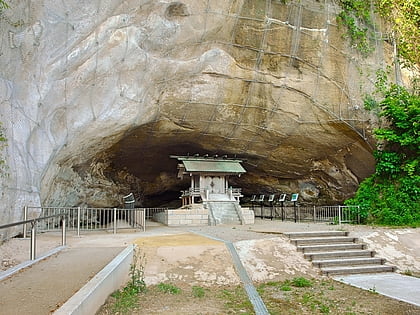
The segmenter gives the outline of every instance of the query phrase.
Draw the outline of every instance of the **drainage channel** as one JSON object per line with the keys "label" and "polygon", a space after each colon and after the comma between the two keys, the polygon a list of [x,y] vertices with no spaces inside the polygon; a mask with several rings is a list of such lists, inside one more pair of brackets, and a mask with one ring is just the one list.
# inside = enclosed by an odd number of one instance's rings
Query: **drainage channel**
{"label": "drainage channel", "polygon": [[211,236],[203,233],[200,233],[193,231],[190,232],[225,243],[226,246],[230,252],[236,269],[239,276],[250,301],[252,304],[256,315],[268,315],[269,313],[263,301],[257,291],[245,269],[241,261],[236,249],[232,243],[228,241]]}

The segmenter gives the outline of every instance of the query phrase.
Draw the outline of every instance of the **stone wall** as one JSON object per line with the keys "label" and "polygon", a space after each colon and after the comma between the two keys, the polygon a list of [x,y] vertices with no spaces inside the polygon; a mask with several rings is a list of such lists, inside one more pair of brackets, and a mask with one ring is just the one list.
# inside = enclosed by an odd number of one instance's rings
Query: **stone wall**
{"label": "stone wall", "polygon": [[[166,210],[164,212],[156,213],[153,217],[154,220],[163,224],[170,226],[209,226],[209,215],[208,210],[204,208],[200,205],[195,205],[195,207],[185,208],[182,209]],[[242,213],[245,225],[254,224],[254,212],[247,208],[242,208]]]}
{"label": "stone wall", "polygon": [[165,210],[165,212],[161,212],[154,215],[154,220],[163,224],[170,226],[208,226],[209,224],[208,214],[208,210],[203,208],[200,209],[196,208],[194,209],[183,209]]}

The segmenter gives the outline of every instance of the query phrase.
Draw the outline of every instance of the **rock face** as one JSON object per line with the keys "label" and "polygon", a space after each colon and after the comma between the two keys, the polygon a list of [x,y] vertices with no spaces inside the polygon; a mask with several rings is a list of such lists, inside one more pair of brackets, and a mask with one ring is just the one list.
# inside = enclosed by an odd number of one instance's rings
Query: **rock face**
{"label": "rock face", "polygon": [[339,202],[354,193],[359,181],[371,173],[374,165],[370,130],[375,118],[363,110],[362,97],[373,90],[374,72],[386,64],[387,50],[379,40],[371,57],[363,58],[349,46],[335,20],[339,10],[332,0],[316,1],[240,0],[188,0],[177,2],[153,0],[64,1],[43,0],[34,2],[10,1],[11,8],[1,13],[1,62],[0,75],[1,119],[9,144],[3,153],[8,167],[8,177],[2,177],[0,223],[20,218],[23,205],[88,206],[118,206],[124,194],[133,191],[144,206],[177,199],[185,184],[176,179],[176,162],[169,159],[170,154],[203,153],[236,155],[245,159],[246,176],[232,180],[232,184],[243,188],[245,194],[259,193],[299,192],[307,202]]}

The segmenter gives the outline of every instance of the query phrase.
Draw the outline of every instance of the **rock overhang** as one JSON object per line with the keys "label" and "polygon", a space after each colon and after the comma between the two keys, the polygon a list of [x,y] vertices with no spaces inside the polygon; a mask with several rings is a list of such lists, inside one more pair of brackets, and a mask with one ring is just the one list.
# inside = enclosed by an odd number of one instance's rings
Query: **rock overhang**
{"label": "rock overhang", "polygon": [[[352,194],[359,181],[373,172],[372,144],[369,130],[376,119],[360,107],[362,96],[372,90],[371,78],[366,73],[374,73],[383,52],[380,48],[371,58],[363,59],[356,55],[342,38],[342,32],[334,22],[337,7],[333,0],[326,5],[313,1],[289,2],[285,4],[280,1],[156,1],[111,1],[104,6],[98,1],[92,1],[83,8],[71,2],[55,8],[56,16],[45,9],[48,2],[33,8],[31,17],[15,36],[14,48],[4,52],[11,60],[3,70],[11,83],[7,90],[12,108],[19,108],[24,112],[10,124],[28,120],[25,131],[18,130],[22,124],[14,127],[16,140],[10,150],[22,155],[16,166],[16,186],[38,188],[42,205],[74,205],[113,206],[127,190],[139,187],[139,195],[149,198],[184,189],[183,184],[176,180],[176,166],[170,165],[169,154],[203,153],[236,155],[246,159],[247,175],[237,179],[247,193],[305,190],[308,201],[339,202]],[[169,158],[167,162],[154,163],[161,157]],[[26,109],[19,104],[35,104]],[[24,69],[18,73],[12,67]]]}

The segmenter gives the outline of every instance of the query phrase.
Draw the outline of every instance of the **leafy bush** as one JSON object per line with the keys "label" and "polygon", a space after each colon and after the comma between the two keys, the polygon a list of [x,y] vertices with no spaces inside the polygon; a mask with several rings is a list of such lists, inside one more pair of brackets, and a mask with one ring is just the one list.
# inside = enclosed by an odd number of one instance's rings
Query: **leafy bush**
{"label": "leafy bush", "polygon": [[382,128],[376,129],[374,133],[380,142],[374,154],[376,161],[376,169],[374,174],[361,183],[358,190],[353,198],[346,201],[346,205],[359,205],[361,222],[391,225],[407,225],[420,226],[420,165],[419,161],[420,151],[420,99],[417,95],[410,93],[401,86],[392,85],[385,94],[385,99],[378,104],[382,110],[380,115],[386,118],[386,123]]}

